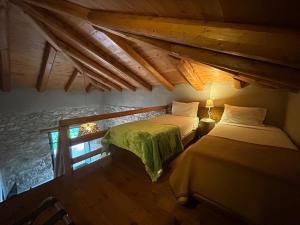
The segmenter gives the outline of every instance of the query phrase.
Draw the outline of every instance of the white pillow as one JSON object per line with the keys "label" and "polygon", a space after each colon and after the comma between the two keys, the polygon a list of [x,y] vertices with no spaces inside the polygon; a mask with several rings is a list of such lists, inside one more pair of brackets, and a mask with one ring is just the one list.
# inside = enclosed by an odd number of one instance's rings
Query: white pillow
{"label": "white pillow", "polygon": [[245,107],[233,106],[225,104],[224,112],[220,121],[221,122],[233,123],[240,124],[259,126],[263,125],[263,121],[265,120],[267,109],[263,108],[255,107]]}
{"label": "white pillow", "polygon": [[185,103],[173,101],[172,106],[172,114],[175,115],[180,116],[193,117],[197,117],[198,111],[199,102]]}

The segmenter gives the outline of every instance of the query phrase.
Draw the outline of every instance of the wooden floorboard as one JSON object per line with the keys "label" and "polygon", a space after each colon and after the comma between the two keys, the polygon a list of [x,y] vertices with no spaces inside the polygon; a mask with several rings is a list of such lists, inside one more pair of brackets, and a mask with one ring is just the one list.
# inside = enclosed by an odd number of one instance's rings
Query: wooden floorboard
{"label": "wooden floorboard", "polygon": [[188,208],[177,204],[168,182],[168,179],[176,162],[176,159],[165,168],[163,176],[156,183],[152,183],[145,171],[143,165],[137,157],[130,153],[124,150],[112,149],[112,155],[77,171],[71,177],[62,177],[48,183],[30,191],[24,193],[0,205],[0,224],[11,224],[31,211],[45,198],[49,196],[55,196],[61,201],[72,219],[78,225],[190,225],[237,225],[243,224],[222,211],[215,208],[204,202],[200,202],[195,208]]}

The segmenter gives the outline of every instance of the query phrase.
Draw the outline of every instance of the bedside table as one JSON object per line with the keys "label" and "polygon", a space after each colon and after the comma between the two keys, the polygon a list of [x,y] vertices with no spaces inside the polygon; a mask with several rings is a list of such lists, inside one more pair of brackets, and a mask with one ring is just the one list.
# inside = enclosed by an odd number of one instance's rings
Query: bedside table
{"label": "bedside table", "polygon": [[199,139],[203,136],[207,134],[215,127],[215,122],[216,124],[215,120],[207,118],[204,118],[200,120],[199,123],[197,131],[197,138]]}

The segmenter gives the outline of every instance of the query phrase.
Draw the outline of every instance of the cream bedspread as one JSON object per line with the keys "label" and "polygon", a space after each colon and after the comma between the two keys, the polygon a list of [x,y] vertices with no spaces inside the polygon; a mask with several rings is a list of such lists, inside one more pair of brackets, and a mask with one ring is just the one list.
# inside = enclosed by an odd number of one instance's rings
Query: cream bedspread
{"label": "cream bedspread", "polygon": [[191,131],[197,129],[199,121],[199,118],[197,117],[190,117],[180,116],[170,115],[166,114],[168,115],[164,115],[152,118],[153,119],[149,119],[150,121],[155,122],[160,124],[173,125],[179,127],[182,139],[188,135]]}
{"label": "cream bedspread", "polygon": [[[185,202],[191,196],[201,197],[209,200],[239,215],[254,224],[265,225],[300,225],[300,152],[293,149],[276,147],[250,143],[230,139],[228,137],[223,137],[208,135],[203,137],[196,143],[191,146],[181,155],[177,165],[170,178],[170,183],[173,191],[178,201]],[[210,132],[216,135],[222,131]]]}
{"label": "cream bedspread", "polygon": [[297,148],[291,141],[287,135],[280,129],[276,127],[268,126],[253,126],[237,124],[229,123],[218,123],[215,127],[208,135],[226,138],[239,141],[256,144],[268,146],[272,146],[276,147],[292,149],[297,150]]}

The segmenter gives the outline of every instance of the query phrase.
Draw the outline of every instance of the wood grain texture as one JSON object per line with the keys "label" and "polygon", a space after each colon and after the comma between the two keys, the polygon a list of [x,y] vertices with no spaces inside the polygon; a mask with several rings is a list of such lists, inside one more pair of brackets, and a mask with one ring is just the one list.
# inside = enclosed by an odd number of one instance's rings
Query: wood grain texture
{"label": "wood grain texture", "polygon": [[111,40],[113,42],[122,49],[134,60],[142,66],[147,70],[168,90],[171,90],[175,87],[159,72],[158,72],[156,68],[155,68],[130,45],[126,40],[118,36],[108,32],[105,32],[106,36],[108,36]]}
{"label": "wood grain texture", "polygon": [[244,225],[246,224],[226,213],[202,201],[193,208],[189,208],[179,205],[174,197],[169,185],[169,176],[180,161],[181,157],[164,166],[164,172],[158,182],[154,183],[150,181],[142,163],[139,159],[130,152],[118,149],[113,147],[111,150],[112,155],[76,171],[69,177],[60,177],[40,187],[24,193],[0,205],[0,224],[12,224],[30,212],[39,205],[42,200],[49,196],[55,196],[62,203],[73,222],[77,225],[109,225],[113,224],[120,225],[132,225],[136,224],[143,225],[197,225],[201,224],[218,225]]}
{"label": "wood grain texture", "polygon": [[66,84],[64,88],[65,92],[68,92],[71,87],[71,86],[73,82],[76,78],[79,72],[76,68],[72,73]]}
{"label": "wood grain texture", "polygon": [[6,1],[2,0],[0,0],[0,52],[0,88],[2,91],[9,92],[12,88],[12,81],[10,67],[10,62],[11,64],[10,58],[8,40],[8,6]]}
{"label": "wood grain texture", "polygon": [[50,77],[54,63],[57,51],[49,44],[51,43],[46,42],[41,66],[39,75],[38,76],[36,84],[36,89],[40,92],[42,92],[46,90],[48,81]]}

